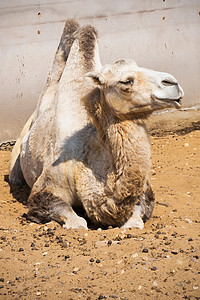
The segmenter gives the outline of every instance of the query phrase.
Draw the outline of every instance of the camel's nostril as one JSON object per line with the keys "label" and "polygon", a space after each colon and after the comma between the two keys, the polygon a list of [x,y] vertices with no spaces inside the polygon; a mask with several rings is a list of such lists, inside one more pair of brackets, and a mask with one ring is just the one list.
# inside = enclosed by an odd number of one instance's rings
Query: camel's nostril
{"label": "camel's nostril", "polygon": [[164,86],[169,86],[178,85],[178,82],[177,81],[169,80],[163,80],[162,83]]}

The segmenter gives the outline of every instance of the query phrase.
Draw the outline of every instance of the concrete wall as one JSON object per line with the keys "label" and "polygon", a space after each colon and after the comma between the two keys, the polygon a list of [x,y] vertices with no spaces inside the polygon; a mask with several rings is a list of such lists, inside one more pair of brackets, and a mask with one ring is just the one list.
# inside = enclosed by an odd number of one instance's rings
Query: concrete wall
{"label": "concrete wall", "polygon": [[171,73],[177,78],[183,87],[185,92],[184,106],[189,107],[200,104],[200,89],[200,0],[194,0],[102,0],[0,0],[0,7],[0,129],[0,142],[16,139],[25,122],[34,109],[44,84],[61,35],[64,23],[67,18],[74,18],[82,24],[92,24],[98,29],[101,56],[103,64],[123,58],[134,58],[140,66]]}

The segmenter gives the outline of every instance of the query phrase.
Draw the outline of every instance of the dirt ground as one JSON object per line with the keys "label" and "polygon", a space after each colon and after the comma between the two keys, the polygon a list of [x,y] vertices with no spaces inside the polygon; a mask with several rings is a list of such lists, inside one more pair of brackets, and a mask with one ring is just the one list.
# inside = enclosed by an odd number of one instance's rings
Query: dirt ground
{"label": "dirt ground", "polygon": [[156,203],[153,217],[145,225],[144,230],[134,229],[128,229],[124,230],[117,228],[105,230],[66,230],[54,222],[43,225],[28,222],[23,216],[27,211],[26,203],[29,192],[27,187],[20,188],[8,185],[8,164],[10,156],[10,151],[0,151],[0,271],[0,299],[122,299],[200,299],[200,277],[199,262],[200,250],[199,243],[200,229],[199,220],[200,210],[200,130],[190,131],[168,135],[151,137],[152,151],[152,168],[150,174],[150,178],[156,197]]}

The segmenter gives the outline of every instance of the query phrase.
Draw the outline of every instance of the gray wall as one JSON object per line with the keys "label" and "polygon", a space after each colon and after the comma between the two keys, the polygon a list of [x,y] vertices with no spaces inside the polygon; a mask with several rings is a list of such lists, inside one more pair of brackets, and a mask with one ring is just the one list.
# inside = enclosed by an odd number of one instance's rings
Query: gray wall
{"label": "gray wall", "polygon": [[141,66],[171,73],[178,79],[185,91],[184,107],[189,107],[200,104],[200,89],[200,0],[95,0],[0,0],[0,7],[0,129],[0,142],[16,139],[20,132],[25,122],[34,109],[44,84],[61,35],[64,23],[67,18],[74,18],[82,24],[93,24],[99,32],[100,51],[103,64],[123,58],[133,58]]}

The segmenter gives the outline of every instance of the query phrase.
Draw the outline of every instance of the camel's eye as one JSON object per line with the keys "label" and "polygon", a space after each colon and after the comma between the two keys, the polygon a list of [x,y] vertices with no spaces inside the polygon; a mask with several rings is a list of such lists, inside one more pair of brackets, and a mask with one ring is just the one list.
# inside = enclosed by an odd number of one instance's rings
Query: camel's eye
{"label": "camel's eye", "polygon": [[129,79],[125,81],[120,81],[118,82],[124,85],[129,85],[133,84],[134,80],[133,79]]}

